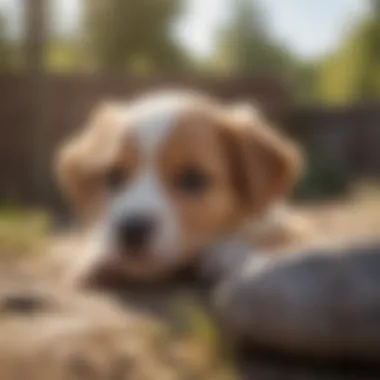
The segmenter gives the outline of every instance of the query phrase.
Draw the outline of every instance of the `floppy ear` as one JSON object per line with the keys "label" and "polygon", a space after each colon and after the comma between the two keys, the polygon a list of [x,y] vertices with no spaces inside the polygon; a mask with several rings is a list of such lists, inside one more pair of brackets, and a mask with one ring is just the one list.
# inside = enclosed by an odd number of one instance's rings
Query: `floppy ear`
{"label": "floppy ear", "polygon": [[249,211],[255,213],[265,212],[271,205],[286,195],[296,183],[301,169],[301,155],[295,145],[273,128],[268,125],[260,114],[258,110],[248,105],[234,106],[229,110],[227,132],[227,138],[232,160],[232,167],[234,179]]}
{"label": "floppy ear", "polygon": [[96,182],[99,178],[98,174],[101,167],[101,160],[104,159],[104,146],[110,134],[110,129],[106,127],[111,123],[112,115],[113,105],[107,103],[99,106],[92,112],[87,123],[83,129],[68,138],[58,150],[54,164],[54,169],[59,187],[69,201],[74,206],[74,210],[82,217],[88,216],[91,211],[91,206],[96,195]]}

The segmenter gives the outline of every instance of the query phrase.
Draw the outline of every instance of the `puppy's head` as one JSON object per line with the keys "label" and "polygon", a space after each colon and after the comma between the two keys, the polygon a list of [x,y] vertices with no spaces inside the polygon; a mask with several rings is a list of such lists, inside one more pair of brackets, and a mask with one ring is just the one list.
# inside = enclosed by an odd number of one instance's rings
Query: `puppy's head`
{"label": "puppy's head", "polygon": [[299,171],[299,158],[293,146],[266,125],[258,114],[245,109],[225,107],[207,98],[191,93],[160,93],[141,98],[128,104],[107,104],[100,106],[90,118],[88,125],[68,142],[59,153],[57,171],[61,186],[87,225],[92,227],[96,241],[93,255],[101,260],[113,260],[126,273],[139,276],[160,274],[192,260],[192,256],[201,248],[241,225],[245,220],[261,214],[274,202],[284,195],[293,185]]}

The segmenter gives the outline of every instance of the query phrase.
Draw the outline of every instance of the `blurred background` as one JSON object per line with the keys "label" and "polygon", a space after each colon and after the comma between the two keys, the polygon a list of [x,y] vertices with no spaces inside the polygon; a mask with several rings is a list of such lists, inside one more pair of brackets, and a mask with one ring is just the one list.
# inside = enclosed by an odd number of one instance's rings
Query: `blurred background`
{"label": "blurred background", "polygon": [[[92,107],[105,98],[128,98],[144,91],[161,87],[188,87],[203,90],[224,100],[257,102],[275,124],[298,141],[305,153],[306,170],[294,192],[293,199],[300,212],[304,212],[316,225],[315,239],[368,240],[380,236],[380,111],[380,0],[0,0],[0,281],[11,279],[13,285],[23,282],[5,264],[9,258],[22,258],[34,270],[29,258],[35,261],[50,238],[53,222],[66,220],[67,210],[53,180],[52,158],[56,148],[69,133],[82,125]],[[189,326],[180,338],[170,330],[164,346],[161,335],[152,349],[161,362],[171,359],[169,367],[176,363],[180,374],[189,373],[188,379],[231,379],[226,368],[229,363],[215,358],[222,344],[210,336],[214,326],[191,309]],[[135,342],[131,337],[147,329],[142,320],[142,329],[134,321],[125,335],[115,332],[126,342]],[[40,330],[30,323],[30,330],[19,329],[14,338],[22,342]],[[192,304],[181,294],[174,310],[187,310]],[[158,375],[155,369],[151,377],[142,375],[142,379],[183,379]],[[51,329],[63,333],[68,327],[57,329],[53,323]],[[136,367],[144,369],[150,366],[143,361]],[[6,324],[0,324],[0,331],[8,331]],[[60,347],[63,338],[59,335],[56,346]],[[97,313],[90,308],[90,314],[96,319]],[[3,322],[3,310],[0,306],[0,317]],[[98,347],[90,340],[89,347]],[[44,319],[42,325],[45,334],[46,324]]]}
{"label": "blurred background", "polygon": [[308,168],[294,193],[294,199],[312,201],[343,197],[360,182],[375,184],[380,172],[380,0],[292,0],[279,2],[275,0],[0,0],[0,205],[44,206],[61,214],[65,210],[52,176],[52,155],[56,147],[69,132],[81,126],[91,108],[99,101],[106,98],[127,98],[140,92],[159,87],[189,87],[201,89],[223,99],[253,101],[261,106],[277,126],[296,138],[304,148]]}

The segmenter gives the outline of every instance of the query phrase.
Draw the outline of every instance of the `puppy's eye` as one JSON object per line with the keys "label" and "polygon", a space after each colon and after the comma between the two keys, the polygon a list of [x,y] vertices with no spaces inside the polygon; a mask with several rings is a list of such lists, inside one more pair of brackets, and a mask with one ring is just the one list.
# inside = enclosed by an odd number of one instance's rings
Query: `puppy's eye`
{"label": "puppy's eye", "polygon": [[127,179],[127,175],[124,169],[118,167],[114,167],[114,168],[109,169],[106,174],[105,180],[107,188],[111,190],[114,190],[121,186],[126,180]]}
{"label": "puppy's eye", "polygon": [[208,175],[199,169],[195,168],[188,168],[179,173],[175,180],[175,187],[182,192],[189,194],[195,195],[199,194],[203,192],[207,189],[210,184],[210,179]]}

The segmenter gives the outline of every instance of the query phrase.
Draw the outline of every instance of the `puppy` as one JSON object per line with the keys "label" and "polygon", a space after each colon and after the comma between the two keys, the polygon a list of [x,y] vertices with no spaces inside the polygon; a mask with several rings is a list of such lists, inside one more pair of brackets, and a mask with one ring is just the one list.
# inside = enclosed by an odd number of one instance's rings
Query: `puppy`
{"label": "puppy", "polygon": [[156,92],[128,102],[103,104],[95,110],[85,128],[66,142],[58,154],[56,170],[59,184],[79,215],[86,232],[75,253],[76,258],[71,273],[75,280],[82,279],[100,268],[111,268],[124,276],[137,279],[160,278],[194,261],[201,251],[210,244],[243,229],[252,222],[257,224],[292,188],[300,171],[300,154],[293,144],[267,125],[259,113],[249,107],[228,107],[197,92]]}

